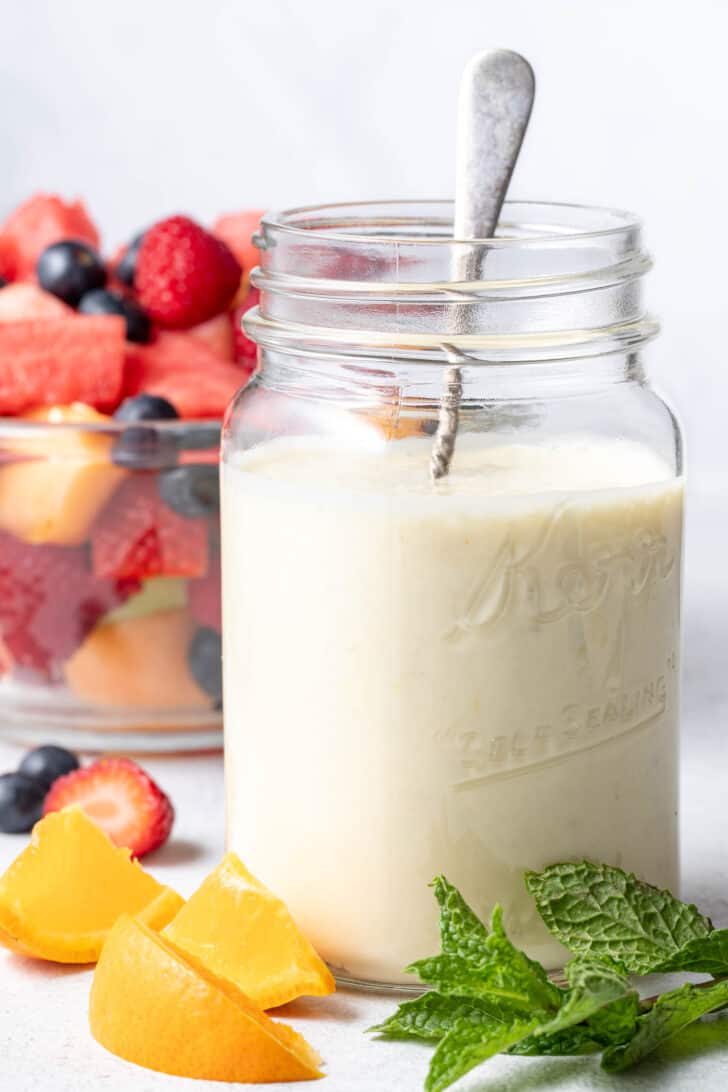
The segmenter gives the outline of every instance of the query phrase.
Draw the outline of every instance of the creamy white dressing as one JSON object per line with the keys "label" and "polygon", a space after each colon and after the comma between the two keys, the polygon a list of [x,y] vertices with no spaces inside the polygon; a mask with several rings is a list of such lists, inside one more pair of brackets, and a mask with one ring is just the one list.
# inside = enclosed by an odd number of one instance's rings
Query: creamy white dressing
{"label": "creamy white dressing", "polygon": [[242,455],[223,467],[223,566],[226,760],[228,843],[254,873],[286,900],[302,928],[332,966],[358,979],[404,983],[406,963],[438,950],[437,907],[427,884],[443,872],[484,916],[501,901],[508,931],[534,955],[555,966],[563,954],[541,925],[523,886],[522,871],[567,858],[590,857],[624,866],[660,886],[677,887],[677,732],[682,483],[656,455],[636,443],[590,438],[561,444],[494,446],[483,439],[463,437],[447,482],[434,488],[427,478],[429,441],[413,438],[365,451],[346,450],[323,441],[274,441]]}

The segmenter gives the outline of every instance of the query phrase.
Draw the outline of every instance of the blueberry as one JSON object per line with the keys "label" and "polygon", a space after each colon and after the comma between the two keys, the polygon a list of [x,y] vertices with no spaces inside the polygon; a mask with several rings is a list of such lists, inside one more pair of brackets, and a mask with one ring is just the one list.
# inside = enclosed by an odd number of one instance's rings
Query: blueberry
{"label": "blueberry", "polygon": [[42,815],[43,804],[47,791],[47,784],[19,773],[7,773],[0,776],[0,833],[23,833],[29,831]]}
{"label": "blueberry", "polygon": [[44,745],[27,753],[19,765],[18,772],[42,783],[48,788],[58,778],[78,768],[80,763],[74,754],[63,748],[53,745]]}
{"label": "blueberry", "polygon": [[126,339],[131,342],[144,343],[149,341],[151,333],[151,323],[147,314],[133,300],[127,299],[114,292],[104,289],[94,289],[83,296],[80,301],[78,307],[79,312],[90,315],[118,315],[124,318],[126,323]]}
{"label": "blueberry", "polygon": [[6,286],[8,282],[7,283],[6,279],[1,276],[0,277],[0,288],[4,287]]}
{"label": "blueberry", "polygon": [[107,277],[105,266],[96,251],[86,243],[74,240],[64,240],[51,245],[42,252],[37,263],[37,273],[39,282],[42,288],[55,295],[73,307],[77,306],[83,296],[94,289],[103,288]]}
{"label": "blueberry", "polygon": [[140,246],[144,237],[144,233],[141,233],[133,238],[126,251],[116,267],[115,275],[118,280],[129,287],[133,287],[137,259]]}
{"label": "blueberry", "polygon": [[160,495],[165,504],[180,515],[192,518],[197,518],[214,515],[219,511],[220,501],[219,473],[217,465],[187,465],[165,471],[159,476],[158,485]]}
{"label": "blueberry", "polygon": [[132,423],[143,421],[152,421],[178,419],[179,416],[174,406],[165,398],[149,394],[141,394],[136,396],[125,399],[114,413],[114,418],[120,421]]}
{"label": "blueberry", "polygon": [[172,466],[177,462],[178,450],[175,436],[150,426],[141,425],[127,427],[114,441],[111,452],[111,460],[115,465],[129,469],[159,469]]}
{"label": "blueberry", "polygon": [[214,629],[207,627],[199,627],[195,633],[188,648],[188,662],[191,675],[200,688],[208,694],[216,704],[222,700],[222,649],[220,636]]}

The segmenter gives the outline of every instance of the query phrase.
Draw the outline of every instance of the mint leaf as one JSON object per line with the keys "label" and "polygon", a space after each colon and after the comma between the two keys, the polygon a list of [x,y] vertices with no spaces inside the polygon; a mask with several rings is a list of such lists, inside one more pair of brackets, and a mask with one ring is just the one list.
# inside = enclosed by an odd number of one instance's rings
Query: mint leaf
{"label": "mint leaf", "polygon": [[712,931],[707,937],[696,938],[690,941],[662,963],[656,970],[662,972],[678,971],[706,973],[716,977],[728,974],[728,928]]}
{"label": "mint leaf", "polygon": [[712,930],[711,922],[700,914],[697,909],[617,868],[583,861],[553,865],[540,873],[526,872],[526,884],[547,927],[569,950],[578,955],[590,955],[610,961],[627,973],[647,974],[655,970],[691,941],[706,937]]}
{"label": "mint leaf", "polygon": [[432,884],[440,909],[440,929],[442,950],[444,954],[456,955],[466,959],[478,959],[488,935],[488,929],[469,906],[458,890],[443,876],[437,876]]}
{"label": "mint leaf", "polygon": [[628,979],[609,965],[585,956],[578,956],[565,965],[565,974],[571,988],[556,1016],[542,1028],[544,1033],[551,1033],[560,1031],[591,1018],[600,1010],[632,993],[637,1004],[637,996]]}
{"label": "mint leaf", "polygon": [[587,1053],[614,1042],[622,1042],[632,1036],[639,1011],[638,996],[627,978],[610,966],[588,957],[578,957],[566,964],[565,973],[571,987],[555,1017],[540,1027],[522,1043],[517,1045],[511,1052],[530,1055]]}
{"label": "mint leaf", "polygon": [[638,996],[636,992],[630,992],[620,999],[594,1013],[587,1022],[590,1032],[603,1047],[626,1042],[634,1033],[636,1022],[641,1010]]}
{"label": "mint leaf", "polygon": [[687,984],[677,989],[661,995],[657,998],[648,1012],[638,1018],[636,1032],[630,1041],[625,1044],[611,1046],[603,1054],[601,1067],[610,1072],[619,1072],[639,1062],[661,1044],[704,1015],[728,1004],[728,979],[707,988]]}
{"label": "mint leaf", "polygon": [[486,1030],[495,1028],[500,1024],[512,1022],[518,1011],[496,999],[482,1000],[477,998],[446,995],[431,991],[415,999],[401,1004],[396,1012],[383,1023],[368,1029],[389,1038],[412,1038],[433,1041],[440,1040],[459,1023],[466,1022],[477,1024]]}
{"label": "mint leaf", "polygon": [[456,995],[471,998],[501,998],[512,1003],[516,1008],[529,1010],[533,1007],[529,991],[509,973],[511,969],[492,964],[483,963],[475,966],[460,957],[443,954],[416,961],[406,968],[406,972],[418,975],[423,982],[446,996]]}
{"label": "mint leaf", "polygon": [[502,1023],[492,1029],[485,1029],[477,1024],[466,1022],[456,1025],[439,1044],[433,1056],[425,1084],[425,1092],[441,1092],[469,1071],[497,1053],[503,1051],[529,1034],[539,1023],[540,1015],[529,1016],[518,1014],[508,1023]]}
{"label": "mint leaf", "polygon": [[558,1008],[562,999],[562,992],[551,983],[543,967],[514,946],[507,937],[502,924],[502,910],[498,905],[493,912],[491,931],[481,945],[479,959],[472,957],[466,959],[455,955],[443,954],[417,961],[408,967],[407,971],[418,975],[422,981],[433,986],[442,994],[484,998],[496,996],[526,1010],[535,1008],[541,1010],[541,1016]]}
{"label": "mint leaf", "polygon": [[595,1037],[588,1025],[576,1025],[552,1034],[532,1033],[508,1049],[509,1054],[521,1056],[570,1056],[594,1053],[603,1049],[603,1043]]}

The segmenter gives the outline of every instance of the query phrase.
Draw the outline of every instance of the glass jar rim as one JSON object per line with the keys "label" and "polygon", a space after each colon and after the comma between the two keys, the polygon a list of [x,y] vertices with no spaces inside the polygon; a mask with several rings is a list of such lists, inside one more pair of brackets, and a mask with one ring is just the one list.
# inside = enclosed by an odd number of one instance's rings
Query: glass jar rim
{"label": "glass jar rim", "polygon": [[[363,222],[364,217],[355,218],[355,210],[368,210],[368,222],[372,222],[371,215],[381,209],[381,225],[386,226],[385,210],[422,209],[421,217],[412,216],[411,223],[432,223],[432,213],[425,215],[425,209],[450,210],[450,214],[441,216],[443,227],[453,222],[454,202],[450,199],[379,199],[370,201],[357,201],[298,206],[278,211],[267,211],[261,219],[262,233],[256,234],[255,241],[264,250],[266,246],[265,230],[311,240],[357,244],[406,245],[450,246],[461,244],[476,244],[490,248],[542,246],[546,243],[560,244],[608,238],[644,229],[642,218],[630,211],[606,206],[594,206],[582,203],[524,200],[506,200],[499,227],[506,228],[515,221],[518,209],[534,212],[552,210],[564,217],[591,217],[602,222],[602,226],[594,225],[570,228],[561,225],[552,230],[540,230],[530,235],[500,234],[486,238],[463,239],[444,232],[440,234],[374,234],[370,232],[336,229],[331,226],[332,218],[337,215],[344,226]],[[402,215],[388,218],[401,227],[403,222]]]}
{"label": "glass jar rim", "polygon": [[329,358],[338,355],[379,358],[382,353],[426,360],[460,353],[475,361],[553,359],[628,350],[655,336],[656,325],[645,310],[642,282],[653,263],[644,245],[641,221],[632,213],[603,207],[551,202],[506,202],[495,239],[457,240],[452,235],[453,201],[404,201],[303,206],[263,217],[257,241],[262,249],[260,266],[251,273],[251,281],[260,291],[260,304],[244,315],[244,329],[264,350]]}

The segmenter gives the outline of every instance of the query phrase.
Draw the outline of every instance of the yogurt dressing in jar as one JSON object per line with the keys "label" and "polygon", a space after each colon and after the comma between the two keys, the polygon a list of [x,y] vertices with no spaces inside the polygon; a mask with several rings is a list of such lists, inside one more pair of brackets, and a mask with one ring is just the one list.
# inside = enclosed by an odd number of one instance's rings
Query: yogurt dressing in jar
{"label": "yogurt dressing in jar", "polygon": [[[266,222],[261,307],[250,328],[262,347],[262,372],[229,414],[223,442],[223,566],[226,771],[229,847],[286,900],[300,925],[341,977],[358,982],[408,984],[405,965],[438,949],[437,909],[427,883],[444,872],[483,917],[500,901],[512,939],[553,967],[564,954],[542,926],[523,884],[523,870],[583,856],[624,867],[663,887],[677,888],[677,758],[680,584],[683,482],[679,436],[673,416],[648,386],[638,350],[655,328],[643,312],[640,275],[648,266],[637,224],[625,214],[563,207],[507,205],[503,237],[486,244],[488,281],[452,292],[448,207],[404,205],[298,211]],[[433,485],[428,470],[452,297],[470,311],[461,336],[463,399],[456,451],[449,476]]]}

